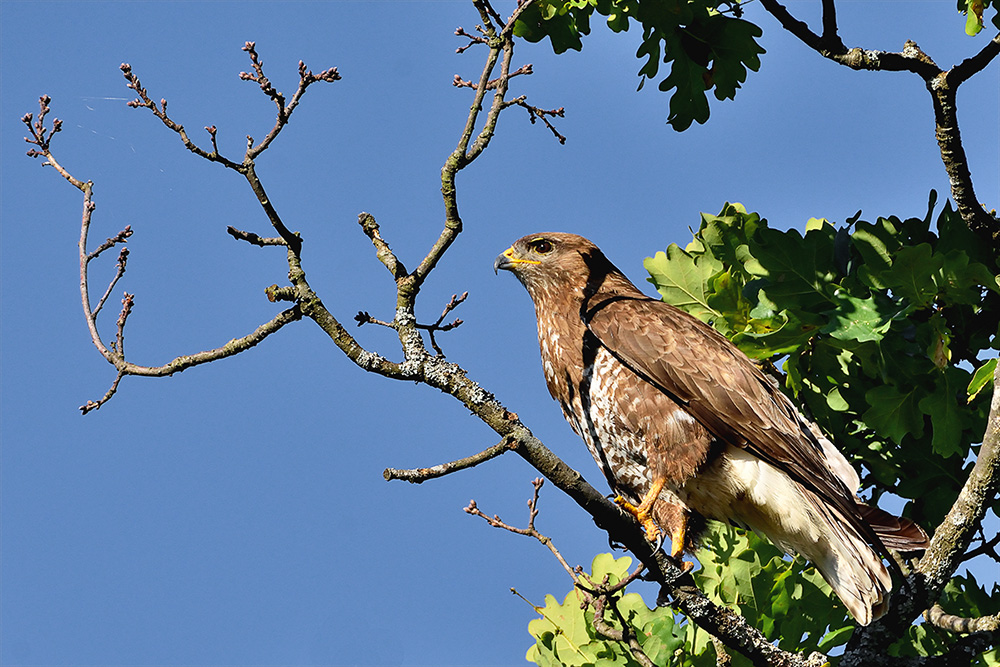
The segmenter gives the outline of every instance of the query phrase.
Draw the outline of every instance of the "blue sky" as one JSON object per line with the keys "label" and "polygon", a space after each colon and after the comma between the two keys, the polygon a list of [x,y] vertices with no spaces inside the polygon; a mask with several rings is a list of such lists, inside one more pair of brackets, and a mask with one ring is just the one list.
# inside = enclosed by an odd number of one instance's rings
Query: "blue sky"
{"label": "blue sky", "polygon": [[[498,439],[454,400],[426,387],[389,381],[354,368],[310,321],[292,325],[246,354],[159,380],[126,377],[112,402],[83,418],[76,407],[105,393],[114,373],[91,345],[80,309],[76,250],[81,202],[79,193],[24,152],[22,117],[46,93],[64,129],[52,144],[57,156],[78,178],[95,181],[94,243],[131,224],[129,269],[103,317],[110,335],[122,289],[137,295],[126,338],[130,360],[152,366],[244,335],[277,312],[262,290],[286,279],[284,253],[235,243],[224,231],[228,224],[267,235],[266,219],[238,175],[197,158],[145,110],[132,110],[118,64],[129,61],[154,99],[168,98],[170,114],[206,145],[202,126],[217,125],[221,150],[239,157],[248,133],[261,138],[273,123],[273,105],[237,74],[250,68],[241,44],[254,39],[271,81],[290,95],[299,58],[315,71],[337,65],[344,80],[311,88],[278,141],[258,161],[258,171],[285,222],[305,237],[304,268],[326,305],[347,324],[358,310],[391,320],[394,286],[356,222],[359,211],[374,213],[393,248],[409,266],[423,256],[443,226],[439,169],[459,137],[472,92],[451,87],[453,74],[472,79],[482,70],[481,51],[455,55],[457,25],[472,30],[478,16],[468,2],[171,3],[3,2],[0,119],[2,274],[2,504],[0,661],[5,665],[521,665],[533,610],[508,592],[512,586],[538,604],[549,591],[562,598],[571,583],[544,547],[493,529],[460,511],[472,499],[511,522],[523,525],[534,472],[515,455],[421,486],[382,480],[383,468],[431,465],[479,451]],[[673,242],[686,243],[701,211],[717,212],[726,201],[739,201],[780,227],[800,227],[812,216],[842,222],[861,208],[866,217],[923,215],[929,190],[948,191],[934,136],[929,96],[917,76],[852,71],[819,59],[751,4],[747,17],[765,28],[763,65],[733,102],[713,104],[710,122],[679,135],[666,125],[667,97],[651,86],[636,94],[638,34],[614,35],[597,24],[583,51],[555,57],[547,45],[519,44],[515,65],[533,62],[535,74],[514,80],[511,91],[541,107],[566,107],[564,147],[516,108],[505,113],[488,153],[458,177],[459,205],[467,228],[425,286],[417,314],[433,321],[453,293],[470,292],[456,314],[466,324],[439,338],[446,353],[509,407],[561,457],[604,488],[594,463],[548,396],[541,376],[531,303],[514,279],[493,274],[492,260],[518,236],[542,230],[574,231],[592,238],[637,284],[645,284],[641,260]],[[842,3],[841,34],[849,46],[895,50],[912,38],[943,67],[977,52],[992,30],[970,39],[952,1]],[[997,62],[959,92],[960,119],[979,199],[992,208],[1000,199]],[[572,562],[587,565],[608,541],[576,506],[551,487],[543,489],[538,525]],[[355,331],[363,345],[398,359],[392,332],[371,326]],[[100,292],[114,270],[111,256],[93,262],[92,282]],[[816,22],[814,5],[794,2],[791,10]]]}

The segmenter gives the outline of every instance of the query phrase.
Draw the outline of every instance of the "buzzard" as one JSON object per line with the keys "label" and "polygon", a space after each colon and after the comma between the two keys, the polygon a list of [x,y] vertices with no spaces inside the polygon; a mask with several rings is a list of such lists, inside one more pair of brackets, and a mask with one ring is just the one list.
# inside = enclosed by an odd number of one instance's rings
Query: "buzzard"
{"label": "buzzard", "polygon": [[859,623],[866,625],[886,612],[892,582],[882,557],[898,572],[888,548],[913,552],[927,547],[927,536],[918,525],[862,503],[856,495],[860,478],[845,458],[752,361],[712,327],[666,303],[644,295],[588,239],[566,233],[544,233],[522,237],[496,259],[495,268],[511,271],[528,290],[535,306],[542,363],[548,389],[576,433],[583,438],[623,508],[638,518],[651,542],[667,532],[674,558],[691,548],[706,519],[753,529],[787,552],[810,559]]}

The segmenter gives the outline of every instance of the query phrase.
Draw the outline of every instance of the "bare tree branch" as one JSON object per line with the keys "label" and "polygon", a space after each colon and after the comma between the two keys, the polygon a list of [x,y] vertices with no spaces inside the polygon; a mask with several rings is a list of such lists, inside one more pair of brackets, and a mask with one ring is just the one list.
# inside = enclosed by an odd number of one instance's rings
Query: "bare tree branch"
{"label": "bare tree branch", "polygon": [[956,88],[977,73],[985,69],[1000,52],[1000,33],[997,33],[983,48],[978,54],[966,59],[961,63],[953,67],[949,74],[949,80],[951,85]]}
{"label": "bare tree branch", "polygon": [[135,91],[138,97],[127,104],[133,108],[147,108],[167,127],[177,134],[186,148],[197,155],[213,162],[217,162],[237,171],[241,171],[241,165],[226,158],[217,151],[216,147],[214,126],[209,130],[213,145],[213,151],[206,151],[193,142],[188,135],[184,127],[171,119],[167,113],[167,102],[165,98],[161,99],[159,108],[150,97],[138,78],[133,72],[130,63],[121,63],[120,68],[127,82],[127,87]]}
{"label": "bare tree branch", "polygon": [[93,410],[99,409],[102,405],[112,398],[117,391],[117,389],[121,380],[125,374],[123,371],[119,371],[111,386],[102,398],[97,401],[90,400],[79,408],[84,415]]}
{"label": "bare tree branch", "polygon": [[538,513],[537,505],[541,488],[544,484],[544,479],[537,478],[532,482],[534,489],[533,497],[528,501],[529,515],[529,522],[527,528],[517,528],[502,521],[498,515],[489,516],[481,511],[478,507],[475,500],[471,500],[468,506],[463,509],[466,513],[483,518],[490,526],[506,530],[521,535],[532,537],[548,548],[575,583],[578,581],[576,572],[567,562],[550,538],[538,532],[535,527],[534,523]]}
{"label": "bare tree branch", "polygon": [[[644,569],[642,565],[630,575],[614,585],[609,585],[607,576],[601,584],[595,584],[583,571],[581,567],[571,568],[550,538],[538,532],[534,525],[538,512],[537,505],[540,491],[544,483],[543,479],[537,478],[533,481],[534,491],[533,498],[528,501],[529,513],[529,522],[527,528],[518,528],[505,523],[496,515],[488,516],[479,509],[474,500],[463,510],[470,514],[481,517],[491,526],[534,538],[547,547],[574,581],[574,585],[582,592],[585,604],[591,606],[594,611],[593,624],[596,631],[605,638],[625,644],[639,663],[645,667],[654,667],[654,664],[645,653],[639,643],[634,630],[617,608],[615,595],[638,577]],[[605,608],[610,608],[622,629],[611,626],[604,618]]]}
{"label": "bare tree branch", "polygon": [[264,93],[274,101],[278,109],[275,125],[264,139],[256,146],[248,146],[245,161],[252,161],[269,146],[288,122],[294,110],[297,106],[306,90],[312,84],[320,81],[332,83],[342,78],[335,67],[326,70],[317,75],[307,68],[304,62],[300,61],[298,66],[299,78],[299,84],[289,103],[285,105],[283,95],[274,88],[264,74],[263,65],[255,49],[255,43],[248,41],[243,48],[250,56],[254,74],[241,72],[240,78],[258,83]]}
{"label": "bare tree branch", "polygon": [[[110,282],[105,292],[99,301],[97,305],[93,310],[93,314],[95,318],[97,317],[118,281],[123,277],[126,269],[127,259],[129,252],[128,248],[121,248],[118,260],[116,264],[116,274]],[[90,254],[94,257],[94,252]]]}

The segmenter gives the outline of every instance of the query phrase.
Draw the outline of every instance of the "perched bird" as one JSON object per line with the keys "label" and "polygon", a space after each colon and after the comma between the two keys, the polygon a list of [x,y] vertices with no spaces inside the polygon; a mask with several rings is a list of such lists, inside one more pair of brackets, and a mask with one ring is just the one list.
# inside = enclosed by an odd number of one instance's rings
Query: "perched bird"
{"label": "perched bird", "polygon": [[886,612],[892,582],[882,556],[898,571],[887,548],[913,552],[927,547],[927,536],[917,524],[862,503],[856,495],[860,478],[845,458],[748,357],[710,326],[668,304],[644,295],[587,239],[563,232],[523,236],[497,258],[494,269],[510,270],[526,288],[534,302],[543,369],[548,388],[575,432],[583,438],[622,506],[639,520],[651,542],[660,536],[660,528],[670,536],[674,558],[691,549],[706,518],[752,529],[789,553],[802,555],[813,563],[859,623],[866,625]]}

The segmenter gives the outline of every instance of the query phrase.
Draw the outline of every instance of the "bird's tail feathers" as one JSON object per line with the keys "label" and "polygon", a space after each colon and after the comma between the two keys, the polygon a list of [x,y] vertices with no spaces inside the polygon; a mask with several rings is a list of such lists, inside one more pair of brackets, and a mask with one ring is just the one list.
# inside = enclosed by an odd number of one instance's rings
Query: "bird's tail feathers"
{"label": "bird's tail feathers", "polygon": [[869,524],[885,546],[903,553],[911,553],[925,550],[929,545],[929,539],[925,531],[917,524],[909,519],[895,516],[877,507],[871,506],[858,502],[857,511],[865,521]]}
{"label": "bird's tail feathers", "polygon": [[[822,503],[814,502],[814,508],[828,529],[823,532],[824,538],[819,542],[800,549],[800,553],[811,561],[841,600],[858,623],[865,625],[882,616],[887,611],[892,583],[891,576],[881,559],[858,531]],[[808,552],[815,548],[815,553]]]}

